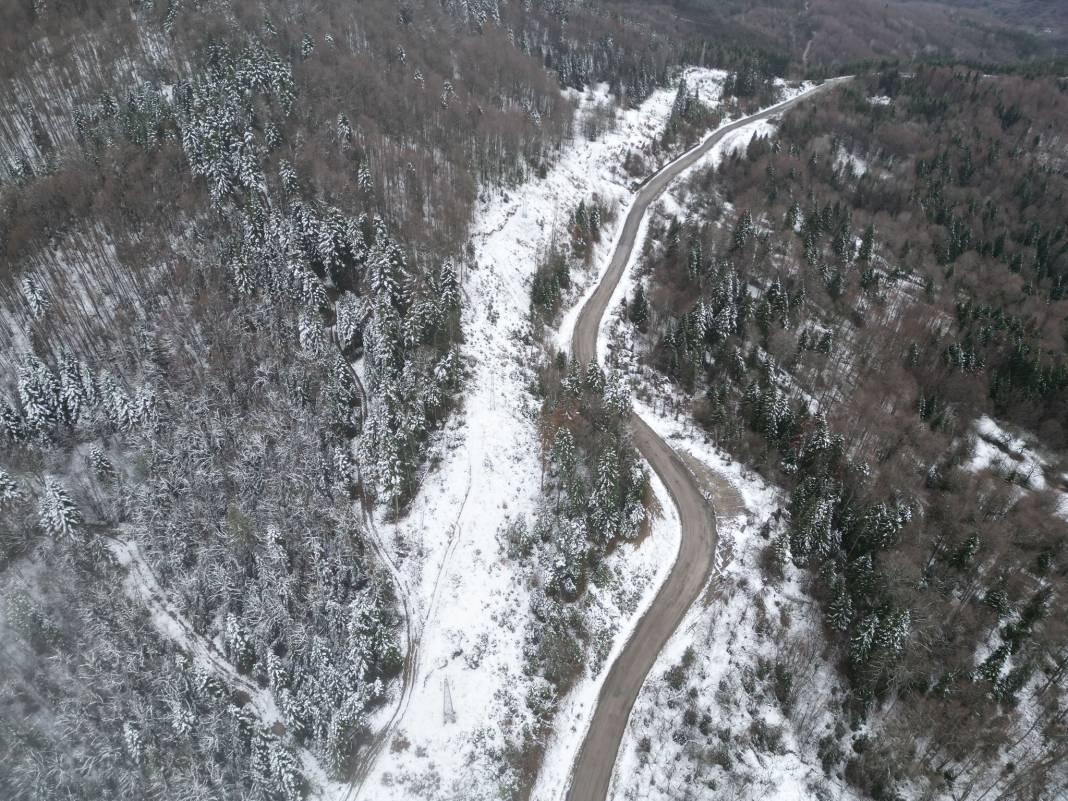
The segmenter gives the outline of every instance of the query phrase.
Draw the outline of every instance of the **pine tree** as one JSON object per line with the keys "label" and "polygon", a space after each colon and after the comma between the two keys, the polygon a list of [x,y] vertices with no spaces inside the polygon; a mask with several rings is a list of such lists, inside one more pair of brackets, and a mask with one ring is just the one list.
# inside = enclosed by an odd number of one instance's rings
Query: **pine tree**
{"label": "pine tree", "polygon": [[51,301],[35,278],[28,274],[22,278],[20,285],[23,296],[34,320],[39,320],[43,318],[51,306]]}
{"label": "pine tree", "polygon": [[800,203],[795,200],[791,205],[788,210],[784,220],[784,227],[788,230],[795,230],[800,219],[801,219],[802,211]]}
{"label": "pine tree", "polygon": [[123,431],[131,430],[136,420],[136,413],[128,395],[111,375],[105,372],[101,374],[99,381],[100,394],[105,418],[116,430]]}
{"label": "pine tree", "polygon": [[10,508],[23,499],[24,495],[18,484],[10,474],[0,467],[0,511]]}
{"label": "pine tree", "polygon": [[72,540],[76,535],[82,520],[81,516],[76,506],[58,479],[50,476],[45,478],[42,495],[39,500],[38,511],[39,521],[45,532],[54,537],[64,537]]}
{"label": "pine tree", "polygon": [[639,280],[636,284],[634,296],[631,301],[628,308],[628,319],[644,332],[647,326],[649,309],[648,302],[643,285]]}
{"label": "pine tree", "polygon": [[994,697],[1003,704],[1012,707],[1018,703],[1017,695],[1027,684],[1034,673],[1035,667],[1030,660],[1010,670],[1004,678],[995,681],[993,692]]}
{"label": "pine tree", "polygon": [[873,224],[867,227],[862,238],[858,256],[859,261],[865,263],[871,260],[873,253],[875,241],[875,229]]}
{"label": "pine tree", "polygon": [[341,446],[336,446],[334,450],[334,464],[335,474],[342,483],[342,486],[349,490],[353,489],[357,484],[357,468],[348,449]]}
{"label": "pine tree", "polygon": [[50,435],[59,424],[61,419],[60,385],[53,373],[43,362],[34,355],[30,354],[25,357],[17,372],[17,390],[22,408],[24,425],[29,434],[39,437]]}
{"label": "pine tree", "polygon": [[596,479],[593,495],[590,499],[591,517],[591,526],[593,533],[605,544],[620,535],[620,475],[618,467],[618,454],[611,448],[607,448],[602,454],[597,464]]}
{"label": "pine tree", "polygon": [[298,335],[300,347],[314,357],[322,353],[326,343],[325,333],[318,315],[304,310],[298,317]]}
{"label": "pine tree", "polygon": [[789,563],[791,558],[790,545],[789,537],[784,533],[780,533],[774,540],[772,544],[772,559],[777,575],[781,576],[786,567]]}
{"label": "pine tree", "polygon": [[552,448],[552,456],[553,460],[559,468],[565,480],[570,479],[574,472],[576,463],[575,442],[571,431],[566,426],[562,426],[556,430]]}
{"label": "pine tree", "polygon": [[23,417],[15,406],[5,399],[0,399],[0,430],[11,442],[20,442],[28,437],[30,433]]}
{"label": "pine tree", "polygon": [[832,627],[842,632],[847,631],[852,622],[853,616],[853,604],[845,582],[840,579],[836,581],[831,601],[828,608],[828,620]]}
{"label": "pine tree", "polygon": [[291,195],[297,194],[299,187],[297,176],[295,171],[290,163],[283,158],[279,163],[279,178],[284,192]]}
{"label": "pine tree", "polygon": [[736,223],[733,233],[733,240],[735,249],[743,249],[753,233],[753,223],[752,216],[749,210],[745,210]]}
{"label": "pine tree", "polygon": [[1003,667],[1009,655],[1010,650],[1008,645],[1002,644],[992,652],[976,670],[973,675],[974,680],[983,679],[995,685],[1000,678]]}
{"label": "pine tree", "polygon": [[605,382],[602,404],[605,411],[609,416],[623,420],[629,416],[631,409],[630,391],[622,372],[614,371],[609,374]]}
{"label": "pine tree", "polygon": [[86,458],[86,462],[96,477],[103,482],[109,482],[113,480],[116,475],[115,468],[101,445],[95,442],[90,448]]}
{"label": "pine tree", "polygon": [[336,136],[339,141],[345,144],[351,143],[353,136],[351,125],[347,117],[344,113],[339,113],[336,123]]}
{"label": "pine tree", "polygon": [[373,190],[374,186],[373,180],[366,159],[360,164],[357,181],[360,189],[363,193],[369,193]]}
{"label": "pine tree", "polygon": [[86,394],[83,386],[78,364],[73,355],[65,348],[61,353],[59,365],[60,404],[61,414],[64,424],[74,427],[79,421],[86,404]]}
{"label": "pine tree", "polygon": [[986,592],[983,599],[983,603],[994,610],[1000,619],[1007,616],[1011,613],[1011,603],[1008,595],[1004,590],[998,589],[991,589]]}
{"label": "pine tree", "polygon": [[355,341],[360,332],[360,325],[364,309],[362,302],[353,293],[345,291],[339,298],[335,305],[336,319],[335,329],[339,347],[343,351],[349,348]]}
{"label": "pine tree", "polygon": [[671,121],[678,121],[686,118],[689,104],[689,92],[686,79],[683,77],[679,84],[674,101],[670,117]]}
{"label": "pine tree", "polygon": [[893,610],[880,615],[879,624],[874,639],[875,646],[885,653],[894,656],[900,654],[908,637],[911,625],[911,613],[906,609],[901,610]]}
{"label": "pine tree", "polygon": [[864,664],[868,659],[875,644],[875,636],[879,623],[879,616],[873,613],[864,617],[856,629],[851,639],[849,655],[851,662],[855,665]]}

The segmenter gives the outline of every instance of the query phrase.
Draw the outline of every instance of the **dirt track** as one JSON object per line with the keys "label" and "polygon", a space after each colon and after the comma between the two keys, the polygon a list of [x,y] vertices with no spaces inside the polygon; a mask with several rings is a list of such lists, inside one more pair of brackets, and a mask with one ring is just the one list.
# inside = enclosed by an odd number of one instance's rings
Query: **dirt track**
{"label": "dirt track", "polygon": [[[636,413],[631,418],[635,445],[666,486],[678,510],[682,528],[680,549],[672,570],[610,669],[601,691],[594,714],[572,771],[567,801],[600,801],[607,798],[618,750],[631,711],[644,680],[664,646],[704,587],[712,571],[717,538],[715,518],[693,475],[678,456]],[[719,129],[694,148],[659,171],[643,184],[623,225],[619,242],[601,282],[580,312],[572,340],[572,353],[582,364],[596,358],[596,342],[601,319],[631,257],[640,223],[648,208],[674,179],[695,163],[727,135],[748,124],[780,114],[784,110],[830,87],[838,81],[830,81],[795,98]]]}

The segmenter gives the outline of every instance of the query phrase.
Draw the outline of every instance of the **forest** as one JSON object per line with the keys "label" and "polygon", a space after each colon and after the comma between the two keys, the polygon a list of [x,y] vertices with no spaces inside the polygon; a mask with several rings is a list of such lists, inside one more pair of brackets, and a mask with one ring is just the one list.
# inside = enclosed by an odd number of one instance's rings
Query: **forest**
{"label": "forest", "polygon": [[[789,562],[807,567],[852,691],[846,709],[856,717],[885,712],[880,739],[858,755],[831,754],[828,764],[845,763],[848,780],[874,798],[892,798],[908,783],[970,799],[982,793],[974,774],[1019,733],[1013,724],[1022,708],[1046,734],[1045,747],[1016,766],[1006,798],[1039,793],[1065,755],[1063,679],[1068,662],[1064,605],[1066,523],[1063,516],[1068,347],[1066,281],[1064,113],[1068,110],[1068,85],[1061,79],[990,78],[965,69],[927,68],[910,77],[886,71],[836,89],[831,101],[791,110],[772,139],[755,138],[716,169],[693,176],[687,219],[668,217],[650,234],[644,257],[644,280],[627,304],[648,362],[687,391],[695,420],[725,448],[789,490],[789,530],[767,546],[767,571]],[[1031,433],[1042,464],[1020,469],[1006,440],[974,421],[992,418]],[[990,466],[976,465],[973,453],[984,442],[1009,451]],[[918,749],[913,734],[921,729],[931,737]]]}
{"label": "forest", "polygon": [[[605,83],[617,109],[636,107],[690,64],[723,68],[740,103],[765,103],[774,77],[835,74],[846,64],[950,59],[1010,63],[1056,56],[1062,39],[939,8],[887,10],[873,37],[874,10],[815,0],[796,24],[799,3],[430,0],[306,3],[299,0],[20,0],[6,7],[0,39],[0,599],[0,795],[10,799],[305,798],[314,782],[357,778],[375,747],[376,721],[411,661],[410,630],[374,520],[399,521],[434,474],[431,445],[463,407],[469,227],[477,201],[539,178],[574,140],[575,92]],[[860,87],[784,122],[779,145],[760,141],[708,181],[704,222],[678,222],[632,317],[649,338],[649,358],[695,392],[698,418],[728,446],[780,472],[793,489],[795,529],[776,555],[814,565],[830,622],[852,646],[847,664],[861,702],[901,692],[901,732],[935,714],[940,743],[915,761],[918,771],[974,759],[987,744],[954,740],[960,721],[981,713],[993,740],[1014,701],[1050,698],[1066,663],[1061,595],[1063,533],[1050,527],[1043,491],[1015,498],[1003,480],[961,471],[961,441],[970,419],[985,412],[1035,432],[1050,448],[1065,448],[1065,292],[1063,80],[1002,79],[944,68],[907,79],[891,68],[866,80],[874,105]],[[545,578],[529,603],[543,630],[529,634],[529,667],[563,695],[595,637],[574,613],[606,552],[643,536],[649,512],[648,477],[626,434],[631,402],[621,377],[551,356],[539,367],[544,509],[508,533],[509,553]],[[574,259],[585,260],[612,212],[594,199],[574,211],[563,249],[536,270],[531,316],[553,320]],[[693,142],[719,116],[681,88],[664,147]],[[1002,628],[978,677],[961,666],[996,620]],[[874,748],[855,767],[857,785],[875,788],[888,755]],[[899,393],[888,413],[869,377],[890,370]],[[837,162],[840,148],[870,158],[869,174],[852,175]],[[729,364],[733,384],[705,385],[711,365]],[[802,393],[827,401],[813,414]],[[700,308],[682,301],[697,286]]]}
{"label": "forest", "polygon": [[478,188],[509,186],[539,172],[571,135],[571,103],[559,89],[608,79],[621,103],[637,103],[670,78],[667,41],[642,23],[578,8],[565,31],[567,5],[478,3],[334,4],[311,13],[300,4],[270,2],[16,4],[5,28],[2,217],[3,372],[2,542],[5,654],[0,784],[9,798],[217,796],[296,798],[306,793],[309,765],[336,779],[352,775],[370,744],[370,720],[407,658],[394,590],[366,521],[376,508],[400,516],[425,478],[425,444],[448,415],[463,381],[460,283],[467,222]]}

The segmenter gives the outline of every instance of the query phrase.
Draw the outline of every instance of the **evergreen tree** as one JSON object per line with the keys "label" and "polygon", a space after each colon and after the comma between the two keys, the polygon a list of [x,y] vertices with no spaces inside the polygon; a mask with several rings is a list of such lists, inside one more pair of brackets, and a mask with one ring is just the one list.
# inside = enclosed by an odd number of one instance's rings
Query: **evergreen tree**
{"label": "evergreen tree", "polygon": [[28,274],[22,277],[20,284],[23,297],[34,320],[39,320],[43,318],[51,306],[51,301],[35,278]]}
{"label": "evergreen tree", "polygon": [[58,479],[49,476],[44,479],[43,491],[38,503],[38,515],[40,524],[46,533],[55,538],[62,537],[72,539],[76,536],[82,520],[81,516],[76,506]]}
{"label": "evergreen tree", "polygon": [[50,369],[35,355],[26,355],[19,367],[17,375],[17,390],[22,409],[22,419],[26,430],[31,436],[44,437],[50,435],[59,424],[61,420],[60,384]]}
{"label": "evergreen tree", "polygon": [[10,508],[23,499],[24,495],[18,484],[10,474],[0,467],[0,512]]}
{"label": "evergreen tree", "polygon": [[636,282],[634,295],[628,307],[628,319],[638,327],[638,329],[644,332],[647,328],[649,309],[648,302],[642,282]]}
{"label": "evergreen tree", "polygon": [[873,254],[875,239],[875,232],[874,225],[870,225],[866,228],[862,238],[858,255],[858,260],[863,263],[869,262]]}
{"label": "evergreen tree", "polygon": [[749,210],[745,210],[737,221],[733,233],[733,241],[735,249],[743,249],[753,234],[753,221],[752,216]]}

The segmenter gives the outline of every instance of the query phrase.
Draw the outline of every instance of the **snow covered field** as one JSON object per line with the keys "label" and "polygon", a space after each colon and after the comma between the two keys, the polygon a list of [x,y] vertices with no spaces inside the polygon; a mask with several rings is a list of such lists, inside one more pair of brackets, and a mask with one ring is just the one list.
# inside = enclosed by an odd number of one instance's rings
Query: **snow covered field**
{"label": "snow covered field", "polygon": [[[684,414],[677,420],[655,410],[655,403],[639,402],[635,406],[646,421],[681,453],[699,478],[711,474],[730,485],[737,497],[715,499],[720,537],[717,571],[702,601],[695,605],[658,660],[635,705],[616,767],[611,798],[617,801],[701,798],[715,789],[725,798],[763,798],[775,801],[795,801],[814,797],[815,787],[837,799],[853,798],[841,785],[824,777],[817,753],[820,737],[834,733],[834,700],[842,692],[834,666],[825,657],[819,610],[809,601],[805,573],[788,564],[780,581],[771,581],[761,565],[767,548],[786,522],[782,514],[786,499],[781,492],[692,432]],[[668,671],[689,660],[680,680]],[[787,674],[790,688],[782,686]]]}
{"label": "snow covered field", "polygon": [[1027,488],[1043,490],[1048,486],[1045,474],[1049,462],[1036,451],[1034,446],[1021,437],[1009,433],[990,417],[984,415],[974,422],[976,437],[972,458],[965,465],[966,469],[973,471],[990,470]]}
{"label": "snow covered field", "polygon": [[[812,798],[817,789],[827,798],[850,799],[854,797],[840,781],[823,776],[818,753],[821,739],[830,735],[836,742],[845,732],[835,731],[836,701],[843,691],[822,634],[820,613],[808,596],[807,574],[790,564],[782,566],[783,578],[773,579],[765,567],[769,546],[786,525],[784,494],[726,455],[695,429],[678,395],[633,361],[628,325],[623,325],[618,313],[606,321],[601,358],[631,374],[637,390],[636,411],[681,454],[711,496],[716,508],[720,539],[716,573],[702,601],[695,605],[658,660],[639,696],[617,762],[611,798],[618,801],[700,798],[713,791],[738,799],[760,797],[783,801]],[[633,284],[629,277],[618,293],[621,299]]]}

